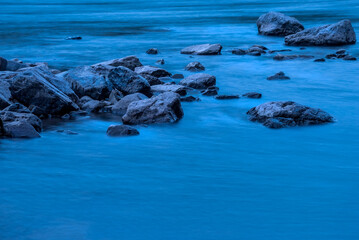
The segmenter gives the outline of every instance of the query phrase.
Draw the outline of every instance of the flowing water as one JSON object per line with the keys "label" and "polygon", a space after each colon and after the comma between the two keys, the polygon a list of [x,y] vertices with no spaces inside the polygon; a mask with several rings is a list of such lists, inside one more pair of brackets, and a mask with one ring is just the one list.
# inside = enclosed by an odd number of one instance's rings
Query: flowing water
{"label": "flowing water", "polygon": [[[269,56],[258,57],[233,55],[228,51],[235,47],[248,47],[254,44],[261,44],[271,49],[284,49],[283,38],[258,36],[255,23],[257,16],[271,10],[281,11],[298,18],[307,28],[350,18],[355,29],[359,33],[359,0],[336,1],[332,0],[255,1],[245,0],[202,1],[196,0],[167,1],[159,0],[148,1],[54,0],[26,0],[16,1],[0,0],[0,55],[8,59],[18,58],[28,62],[47,61],[52,68],[65,69],[136,54],[143,63],[152,65],[161,57],[167,62],[163,67],[173,73],[189,74],[182,69],[191,61],[200,61],[206,68],[206,72],[216,76],[222,94],[241,94],[251,91],[261,92],[264,98],[256,100],[242,98],[238,100],[219,101],[209,97],[201,97],[203,101],[183,104],[185,116],[178,124],[139,127],[140,136],[124,138],[111,138],[106,136],[106,128],[117,119],[94,117],[49,126],[42,134],[42,138],[30,140],[0,140],[0,240],[88,240],[136,239],[251,240],[263,239],[280,240],[339,240],[359,239],[359,70],[357,62],[338,60],[316,63],[311,60],[276,62]],[[320,126],[275,130],[271,130],[248,120],[245,111],[266,101],[291,100],[327,111],[335,117],[335,123]],[[188,56],[178,54],[181,48],[198,43],[221,43],[224,48],[222,56]],[[338,47],[311,47],[301,50],[297,47],[289,47],[294,53],[309,54],[322,57],[339,49]],[[266,77],[282,70],[292,79],[288,81],[267,81]],[[344,46],[354,56],[359,56],[359,45]],[[152,47],[160,49],[160,55],[146,55],[145,50]],[[55,131],[59,129],[71,130],[80,134],[66,135]],[[67,41],[63,38],[79,35],[84,38],[80,41]]]}

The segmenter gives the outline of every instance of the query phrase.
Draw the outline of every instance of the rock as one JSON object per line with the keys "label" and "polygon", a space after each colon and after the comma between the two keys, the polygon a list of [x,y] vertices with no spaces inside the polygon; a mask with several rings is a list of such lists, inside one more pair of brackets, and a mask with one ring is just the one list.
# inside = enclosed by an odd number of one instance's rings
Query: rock
{"label": "rock", "polygon": [[336,54],[347,54],[347,51],[344,49],[339,49],[341,50],[338,50],[337,49]]}
{"label": "rock", "polygon": [[0,137],[6,136],[5,135],[5,131],[3,122],[1,118],[0,119]]}
{"label": "rock", "polygon": [[247,53],[247,51],[243,49],[233,49],[232,52],[232,54],[239,55],[246,55]]}
{"label": "rock", "polygon": [[117,103],[120,99],[124,97],[122,93],[118,90],[117,89],[113,89],[110,94],[109,97],[109,102],[113,104]]}
{"label": "rock", "polygon": [[247,55],[256,56],[261,56],[261,52],[257,52],[253,51],[255,52],[248,52]]}
{"label": "rock", "polygon": [[78,110],[78,106],[65,94],[44,78],[36,71],[32,67],[22,72],[16,73],[18,74],[9,80],[11,94],[13,98],[14,98],[24,105],[27,106],[33,105],[41,108],[49,114],[61,116],[71,111]]}
{"label": "rock", "polygon": [[318,58],[320,59],[315,59],[314,62],[323,62],[327,61],[323,58]]}
{"label": "rock", "polygon": [[314,57],[315,56],[307,55],[284,55],[278,54],[272,59],[279,61],[289,60],[304,59],[313,59]]}
{"label": "rock", "polygon": [[185,96],[187,93],[187,88],[181,85],[169,84],[171,85],[164,84],[166,85],[155,85],[151,86],[151,88],[152,92],[159,93],[169,92],[173,92],[179,94],[181,96]]}
{"label": "rock", "polygon": [[56,130],[56,132],[61,133],[63,133],[69,135],[78,135],[78,133],[76,132],[74,132],[70,130],[65,130],[59,129],[61,130]]}
{"label": "rock", "polygon": [[268,12],[268,13],[261,15],[257,21],[258,33],[263,35],[280,36],[286,36],[292,34],[294,34],[303,30],[305,30],[303,26],[296,18],[284,15],[284,14],[277,12]]}
{"label": "rock", "polygon": [[157,59],[156,64],[163,65],[165,64],[165,60],[163,59],[159,59],[161,60],[158,60]]}
{"label": "rock", "polygon": [[26,68],[28,66],[25,64],[14,61],[9,60],[11,61],[7,61],[7,63],[6,70],[9,71],[16,71],[22,68]]}
{"label": "rock", "polygon": [[202,44],[200,45],[195,45],[187,47],[181,50],[181,54],[185,54],[202,55],[219,55],[221,54],[222,46],[219,44]]}
{"label": "rock", "polygon": [[152,76],[148,74],[141,74],[141,76],[145,78],[148,82],[151,85],[149,86],[161,84],[165,83],[158,78],[153,76]]}
{"label": "rock", "polygon": [[137,93],[137,92],[142,93],[148,96],[152,96],[151,95],[150,89],[151,91],[150,85],[147,80],[143,78],[143,77],[131,70],[125,67],[120,66],[113,69],[111,69],[108,75],[108,79],[112,86],[120,91],[126,95],[130,94]]}
{"label": "rock", "polygon": [[7,60],[4,58],[0,57],[0,71],[6,71],[7,64]]}
{"label": "rock", "polygon": [[109,61],[103,62],[93,65],[95,67],[104,66],[108,68],[122,66],[128,68],[133,71],[134,71],[136,67],[140,67],[143,66],[139,59],[135,56],[129,56],[119,59],[114,59]]}
{"label": "rock", "polygon": [[247,113],[251,121],[256,121],[261,123],[265,126],[271,128],[277,128],[298,126],[302,126],[322,124],[326,123],[333,122],[333,117],[327,113],[320,109],[312,108],[298,104],[290,101],[285,102],[268,102],[260,105],[251,109]]}
{"label": "rock", "polygon": [[260,54],[265,53],[267,52],[262,48],[264,47],[258,47],[255,45],[251,47],[247,50],[249,53],[257,52],[255,53],[262,53]]}
{"label": "rock", "polygon": [[7,111],[21,113],[31,113],[31,111],[23,105],[19,103],[14,103],[4,109],[3,110],[3,111]]}
{"label": "rock", "polygon": [[135,70],[135,72],[141,75],[144,74],[150,75],[158,78],[163,77],[170,77],[172,74],[161,68],[150,66],[143,66],[141,67],[137,67]]}
{"label": "rock", "polygon": [[109,112],[109,109],[105,107],[110,106],[111,103],[106,101],[93,100],[89,100],[91,101],[88,101],[82,105],[82,109],[88,112],[95,113],[100,113]]}
{"label": "rock", "polygon": [[330,54],[326,55],[326,58],[329,59],[333,59],[337,58],[337,55],[335,54]]}
{"label": "rock", "polygon": [[256,44],[251,47],[252,48],[259,48],[263,50],[268,50],[268,48],[264,46]]}
{"label": "rock", "polygon": [[131,136],[139,135],[139,131],[136,129],[130,126],[126,125],[111,125],[107,130],[107,135],[113,137]]}
{"label": "rock", "polygon": [[19,121],[16,121],[12,122],[4,123],[4,128],[5,136],[11,138],[36,138],[40,137],[40,135],[35,129],[32,125],[26,122]]}
{"label": "rock", "polygon": [[158,54],[158,49],[156,48],[151,48],[147,50],[146,53],[148,54],[152,54],[153,55]]}
{"label": "rock", "polygon": [[175,79],[183,79],[184,77],[184,75],[182,74],[176,74],[172,75],[172,78]]}
{"label": "rock", "polygon": [[0,110],[4,109],[5,108],[11,104],[5,97],[0,94]]}
{"label": "rock", "polygon": [[261,93],[253,92],[250,92],[243,94],[243,98],[244,97],[255,99],[258,99],[262,97],[262,94]]}
{"label": "rock", "polygon": [[70,36],[72,37],[67,37],[66,40],[82,40],[82,37],[80,36]]}
{"label": "rock", "polygon": [[31,113],[23,113],[7,111],[1,111],[0,114],[0,118],[4,124],[18,121],[19,122],[25,122],[33,126],[33,127],[36,131],[41,132],[42,128],[42,122],[38,117]]}
{"label": "rock", "polygon": [[348,56],[343,57],[343,61],[344,60],[356,61],[358,59],[350,55],[346,55]]}
{"label": "rock", "polygon": [[202,73],[198,73],[198,74],[191,75],[186,78],[182,80],[181,80],[179,84],[182,85],[196,89],[206,89],[209,87],[216,85],[216,77],[211,75]]}
{"label": "rock", "polygon": [[240,98],[239,95],[218,95],[214,97],[216,98],[214,99],[221,100],[227,100],[234,99],[238,99]]}
{"label": "rock", "polygon": [[284,52],[293,51],[291,49],[284,49],[280,50],[271,50],[267,52],[271,54],[274,53],[280,52]]}
{"label": "rock", "polygon": [[140,93],[134,93],[136,94],[131,94],[124,97],[122,99],[112,106],[112,113],[121,116],[125,114],[130,103],[137,101],[143,100],[148,98],[146,96]]}
{"label": "rock", "polygon": [[352,44],[356,44],[356,36],[353,28],[351,24],[350,20],[343,20],[337,23],[326,25],[318,27],[311,28],[285,37],[285,44],[288,45],[299,46],[297,45],[308,46],[334,46]]}
{"label": "rock", "polygon": [[192,96],[186,96],[188,97],[184,97],[180,98],[180,101],[183,102],[189,102],[200,101],[200,99]]}
{"label": "rock", "polygon": [[281,71],[282,72],[279,72],[272,76],[268,77],[267,76],[267,80],[289,80],[290,78],[286,76],[285,77],[285,73]]}
{"label": "rock", "polygon": [[192,62],[188,64],[185,68],[185,70],[189,71],[194,72],[204,71],[205,69],[205,67],[199,62]]}
{"label": "rock", "polygon": [[87,116],[89,114],[85,111],[80,110],[78,111],[73,111],[69,113],[70,117],[70,120],[75,120],[79,118]]}
{"label": "rock", "polygon": [[152,98],[133,102],[129,105],[126,113],[122,119],[124,124],[128,124],[132,125],[137,124],[168,123],[172,123],[176,122],[182,118],[184,114],[181,106],[180,97],[178,94],[171,92],[166,92],[164,93]]}
{"label": "rock", "polygon": [[214,86],[212,86],[210,87],[205,90],[203,90],[201,91],[202,95],[207,96],[216,96],[218,93],[219,88]]}

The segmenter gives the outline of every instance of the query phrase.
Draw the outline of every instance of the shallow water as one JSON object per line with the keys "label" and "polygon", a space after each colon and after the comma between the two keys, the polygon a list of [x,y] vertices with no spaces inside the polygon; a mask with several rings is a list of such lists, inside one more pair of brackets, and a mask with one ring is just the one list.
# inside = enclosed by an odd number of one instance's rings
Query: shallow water
{"label": "shallow water", "polygon": [[[359,34],[359,1],[266,1],[189,1],[99,1],[89,0],[11,1],[1,0],[0,52],[3,57],[20,59],[31,62],[45,61],[55,68],[63,69],[136,54],[144,64],[154,64],[157,59],[164,58],[166,63],[163,67],[171,72],[189,74],[182,69],[190,61],[199,60],[206,68],[206,72],[215,75],[221,93],[240,94],[255,90],[264,94],[260,100],[246,99],[217,101],[209,97],[201,97],[201,102],[183,103],[185,117],[177,124],[139,127],[140,136],[125,138],[108,138],[105,133],[108,126],[117,120],[94,117],[52,126],[45,131],[40,139],[28,140],[0,140],[0,240],[129,239],[235,239],[350,240],[359,238],[359,120],[359,72],[358,63],[338,60],[316,63],[311,60],[276,62],[269,56],[256,57],[231,55],[227,50],[261,44],[271,49],[283,49],[283,38],[258,36],[255,21],[259,15],[270,10],[277,10],[296,17],[307,27],[336,22],[344,18],[350,19]],[[256,105],[273,100],[291,100],[327,111],[335,117],[336,123],[321,126],[275,130],[268,129],[247,119],[246,111]],[[179,53],[180,49],[189,45],[209,42],[224,45],[223,56],[196,56],[192,59]],[[322,57],[340,48],[310,47],[300,51],[298,47],[289,47],[295,53],[311,54]],[[292,78],[288,81],[267,81],[266,77],[282,70]],[[150,47],[158,47],[161,53],[156,56],[143,53]],[[359,57],[358,45],[343,47]],[[64,41],[65,37],[79,35],[84,38],[80,41]],[[55,131],[65,129],[80,133],[77,135],[65,135]]]}

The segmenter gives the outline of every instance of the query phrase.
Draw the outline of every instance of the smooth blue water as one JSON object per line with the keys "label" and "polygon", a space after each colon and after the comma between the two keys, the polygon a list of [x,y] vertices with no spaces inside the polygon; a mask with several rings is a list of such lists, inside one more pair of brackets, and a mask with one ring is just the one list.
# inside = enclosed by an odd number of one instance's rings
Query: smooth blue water
{"label": "smooth blue water", "polygon": [[[296,17],[307,27],[335,22],[348,17],[359,34],[359,0],[337,1],[267,1],[217,1],[209,0],[155,1],[35,0],[10,1],[0,0],[0,55],[7,58],[19,58],[28,62],[47,61],[53,67],[64,69],[134,54],[145,64],[154,64],[160,57],[166,60],[165,68],[173,73],[189,74],[182,69],[189,61],[199,60],[206,68],[206,72],[216,76],[221,93],[241,94],[250,91],[258,91],[264,94],[260,100],[246,99],[218,101],[204,96],[201,102],[183,103],[185,117],[177,124],[140,127],[141,136],[126,138],[108,138],[105,133],[108,126],[117,120],[93,118],[53,126],[44,131],[40,139],[28,140],[0,140],[0,240],[7,240],[88,240],[136,239],[251,240],[263,239],[278,240],[348,240],[359,239],[359,80],[358,63],[338,60],[319,63],[304,61],[275,62],[269,57],[235,56],[226,51],[233,48],[262,44],[271,49],[283,49],[283,38],[258,36],[255,21],[259,15],[270,10],[281,11]],[[335,123],[321,126],[276,130],[269,129],[247,120],[246,111],[257,104],[274,100],[291,100],[328,111],[337,119]],[[189,45],[209,42],[224,45],[223,56],[196,56],[192,59],[179,53],[180,49]],[[304,50],[291,46],[294,53],[312,54],[320,58],[339,49],[310,47]],[[267,81],[266,77],[283,70],[292,80],[283,82]],[[162,52],[156,56],[146,55],[144,50],[155,46]],[[56,129],[69,129],[80,135],[62,135]],[[358,45],[343,47],[359,57]],[[83,36],[82,41],[64,41],[65,36]]]}

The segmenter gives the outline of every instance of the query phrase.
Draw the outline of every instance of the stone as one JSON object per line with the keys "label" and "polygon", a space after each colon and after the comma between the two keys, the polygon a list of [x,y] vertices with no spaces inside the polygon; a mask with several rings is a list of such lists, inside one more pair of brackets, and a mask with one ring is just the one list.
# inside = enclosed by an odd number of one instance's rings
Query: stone
{"label": "stone", "polygon": [[200,55],[219,55],[221,54],[222,46],[219,44],[202,44],[200,45],[195,45],[187,47],[181,50],[181,54],[185,54]]}
{"label": "stone", "polygon": [[262,94],[261,93],[253,92],[249,92],[244,94],[241,96],[254,99],[258,99],[262,97]]}
{"label": "stone", "polygon": [[261,15],[257,21],[258,33],[263,35],[280,36],[286,36],[292,34],[294,34],[303,30],[305,30],[303,26],[296,18],[288,16],[278,12],[268,12],[268,13]]}
{"label": "stone", "polygon": [[98,63],[92,66],[96,67],[103,66],[107,68],[112,68],[122,66],[130,69],[130,70],[134,71],[136,67],[140,67],[143,66],[139,59],[135,56],[131,55],[133,56],[129,56],[122,58],[118,59],[114,59],[112,60],[99,63]]}
{"label": "stone", "polygon": [[267,80],[287,80],[291,79],[287,76],[285,76],[285,73],[281,71],[281,72],[276,73],[275,75],[268,77],[267,76]]}
{"label": "stone", "polygon": [[182,74],[176,74],[172,75],[172,78],[175,79],[183,79],[184,77],[184,75]]}
{"label": "stone", "polygon": [[247,113],[251,121],[258,122],[262,123],[265,126],[271,128],[278,128],[300,126],[317,125],[326,123],[333,122],[333,117],[324,111],[316,108],[312,108],[290,101],[283,101],[279,102],[268,102],[260,105],[251,109]]}
{"label": "stone", "polygon": [[82,40],[82,37],[80,36],[70,36],[72,37],[67,37],[66,40]]}
{"label": "stone", "polygon": [[82,105],[82,109],[86,111],[86,112],[93,113],[102,113],[109,112],[109,110],[105,107],[110,106],[111,103],[106,101],[93,100],[89,100],[91,101],[88,101]]}
{"label": "stone", "polygon": [[132,125],[139,124],[168,123],[173,123],[178,121],[184,116],[180,100],[180,96],[178,94],[171,92],[166,92],[154,97],[143,100],[132,102],[128,107],[126,114],[122,118],[124,124],[128,124]]}
{"label": "stone", "polygon": [[4,58],[0,57],[0,71],[6,71],[7,64],[7,60]]}
{"label": "stone", "polygon": [[19,103],[14,103],[4,109],[3,110],[3,111],[7,111],[21,113],[31,113],[31,111],[23,105]]}
{"label": "stone", "polygon": [[273,59],[277,61],[292,60],[302,59],[306,60],[304,59],[313,59],[314,57],[315,56],[307,55],[287,55],[277,54]]}
{"label": "stone", "polygon": [[110,125],[108,129],[107,130],[107,135],[113,137],[131,136],[134,136],[139,135],[139,131],[133,127],[132,126],[124,125]]}
{"label": "stone", "polygon": [[243,49],[233,49],[232,52],[232,54],[239,55],[246,55],[247,53],[247,51]]}
{"label": "stone", "polygon": [[151,48],[147,50],[146,53],[149,54],[154,55],[158,54],[158,49],[156,48]]}
{"label": "stone", "polygon": [[116,115],[120,115],[121,116],[125,114],[130,103],[137,101],[143,100],[148,98],[148,97],[140,93],[133,93],[135,94],[131,94],[124,97],[122,99],[112,106],[112,113]]}
{"label": "stone", "polygon": [[165,83],[158,78],[148,74],[141,74],[141,76],[145,78],[148,82],[151,85],[149,86],[161,84]]}
{"label": "stone", "polygon": [[279,50],[269,50],[268,53],[272,54],[273,53],[284,52],[293,51],[290,49],[283,49]]}
{"label": "stone", "polygon": [[325,58],[329,59],[333,59],[337,58],[337,55],[335,54],[328,54],[328,56],[327,54]]}
{"label": "stone", "polygon": [[166,84],[162,85],[155,85],[151,86],[151,91],[155,93],[173,92],[178,94],[181,96],[185,96],[187,93],[187,87],[182,86],[182,85],[169,84]]}
{"label": "stone", "polygon": [[314,27],[285,37],[285,44],[295,46],[334,46],[352,44],[356,44],[356,36],[353,28],[351,24],[350,20],[343,20],[337,23],[326,25],[318,27]]}
{"label": "stone", "polygon": [[156,67],[152,66],[143,66],[141,67],[136,67],[135,72],[141,75],[145,74],[153,76],[158,78],[163,77],[170,77],[172,74],[161,68]]}
{"label": "stone", "polygon": [[204,71],[205,69],[205,67],[199,62],[192,62],[188,64],[185,68],[185,70],[189,71],[194,72]]}
{"label": "stone", "polygon": [[318,58],[320,59],[315,59],[314,62],[323,62],[327,61],[323,58]]}
{"label": "stone", "polygon": [[346,55],[348,56],[343,57],[343,60],[356,61],[357,59],[357,58],[350,55]]}
{"label": "stone", "polygon": [[219,88],[214,86],[212,86],[206,89],[201,91],[202,95],[207,96],[216,96],[218,93]]}
{"label": "stone", "polygon": [[189,102],[200,101],[200,99],[192,96],[188,96],[180,98],[180,101],[183,102]]}
{"label": "stone", "polygon": [[262,48],[264,47],[259,47],[255,45],[253,46],[249,48],[248,48],[247,52],[249,53],[253,53],[254,52],[263,54],[267,52]]}
{"label": "stone", "polygon": [[345,49],[339,49],[341,50],[337,50],[336,53],[337,54],[346,54],[347,52],[347,50]]}
{"label": "stone", "polygon": [[32,125],[26,122],[20,121],[13,121],[15,122],[10,122],[4,123],[4,128],[5,136],[11,138],[36,138],[40,137],[40,135],[35,129]]}
{"label": "stone", "polygon": [[109,97],[109,101],[112,105],[113,104],[117,103],[120,99],[124,97],[122,93],[118,90],[117,89],[113,89],[110,94]]}
{"label": "stone", "polygon": [[22,68],[26,68],[27,66],[26,64],[20,63],[16,61],[10,61],[12,60],[8,61],[7,62],[6,70],[9,71],[16,71]]}
{"label": "stone", "polygon": [[234,99],[238,99],[240,98],[239,95],[218,95],[214,97],[216,98],[214,99],[221,100],[227,100]]}
{"label": "stone", "polygon": [[181,80],[179,84],[182,85],[196,89],[206,89],[209,87],[216,85],[216,77],[212,75],[202,73],[198,73],[198,74],[191,75],[182,80]]}
{"label": "stone", "polygon": [[31,113],[23,113],[7,111],[1,111],[0,114],[0,118],[4,124],[7,123],[19,121],[17,122],[25,122],[31,125],[36,131],[41,132],[42,128],[42,122],[38,117]]}
{"label": "stone", "polygon": [[165,60],[163,59],[159,59],[161,60],[158,60],[157,59],[156,64],[163,65],[165,64]]}

